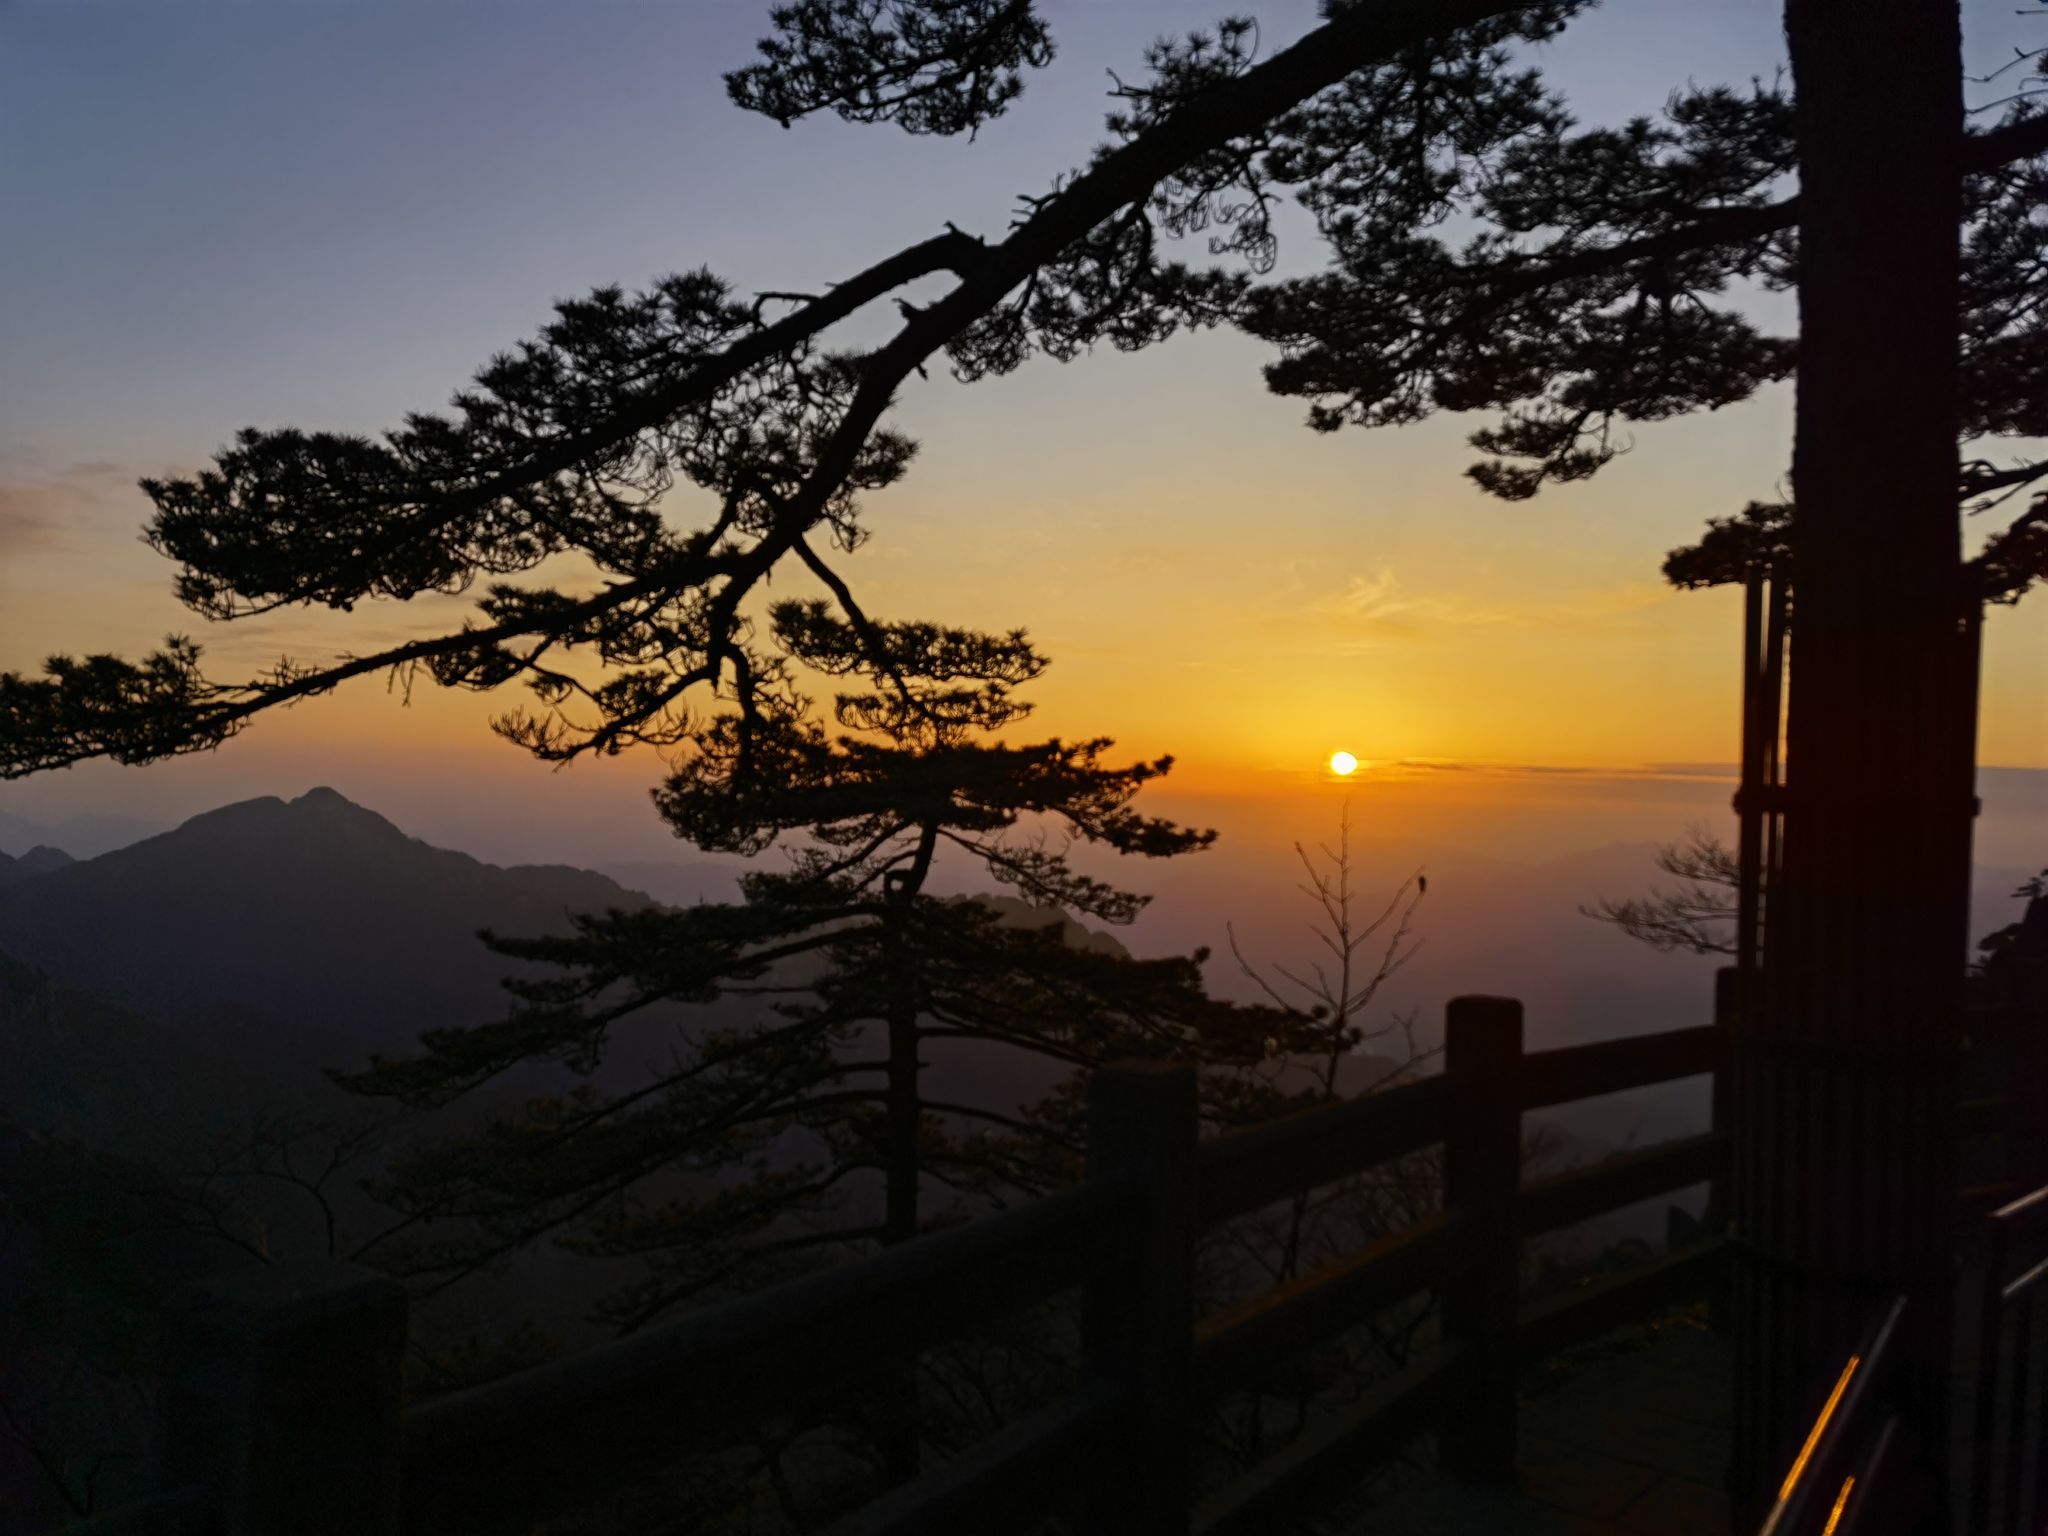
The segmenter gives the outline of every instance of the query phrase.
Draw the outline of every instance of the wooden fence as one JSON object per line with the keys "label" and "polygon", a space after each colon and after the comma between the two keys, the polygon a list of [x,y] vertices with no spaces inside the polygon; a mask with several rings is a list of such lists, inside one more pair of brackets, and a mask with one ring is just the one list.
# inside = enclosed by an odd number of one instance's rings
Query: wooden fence
{"label": "wooden fence", "polygon": [[[1950,1401],[1961,1422],[1949,1426],[1950,1456],[1934,1459],[1913,1442],[1903,1399],[1914,1390],[1903,1341],[1915,1318],[1916,1303],[1903,1293],[1887,1300],[1854,1351],[1842,1361],[1830,1383],[1816,1385],[1819,1405],[1758,1536],[1886,1536],[1931,1528],[1963,1530],[1975,1536],[2038,1536],[2048,1498],[2048,1335],[2037,1312],[2048,1285],[2048,1186],[2042,1186],[1975,1220],[1962,1274],[1975,1290],[1944,1388],[1964,1387],[1969,1401]],[[1929,1478],[1929,1462],[1942,1459],[1945,1479]]]}
{"label": "wooden fence", "polygon": [[2048,1340],[2048,1319],[2042,1318],[2041,1302],[2048,1293],[2048,1185],[2007,1203],[1980,1222],[1972,1272],[1977,1284],[1966,1369],[1975,1389],[1970,1425],[1968,1530],[1991,1536],[2024,1536],[2042,1531],[2048,1511]]}
{"label": "wooden fence", "polygon": [[[1043,1517],[1079,1492],[1084,1531],[1139,1536],[1277,1531],[1419,1435],[1435,1431],[1443,1468],[1469,1480],[1509,1479],[1515,1467],[1516,1377],[1520,1366],[1700,1285],[1724,1254],[1714,1234],[1629,1273],[1525,1307],[1517,1304],[1520,1245],[1533,1237],[1721,1176],[1725,1145],[1717,1075],[1715,1129],[1527,1182],[1520,1177],[1520,1125],[1526,1111],[1723,1070],[1727,1031],[1718,1025],[1526,1053],[1518,1002],[1469,996],[1449,1004],[1443,1074],[1208,1141],[1199,1139],[1193,1071],[1161,1063],[1103,1069],[1090,1084],[1088,1175],[1078,1187],[568,1358],[400,1411],[405,1298],[393,1283],[360,1271],[257,1268],[199,1288],[171,1322],[180,1346],[165,1391],[164,1495],[86,1524],[89,1531],[239,1536],[520,1532],[686,1455],[732,1426],[846,1394],[924,1348],[976,1332],[994,1316],[1078,1287],[1083,1298],[1080,1385],[1071,1395],[881,1497],[832,1527],[832,1536],[999,1530]],[[1433,1145],[1443,1148],[1443,1208],[1406,1230],[1220,1315],[1195,1316],[1195,1248],[1202,1230]],[[1440,1339],[1352,1406],[1195,1507],[1195,1433],[1204,1406],[1295,1354],[1425,1290],[1442,1295]]]}
{"label": "wooden fence", "polygon": [[1929,1491],[1919,1483],[1920,1467],[1897,1403],[1897,1385],[1910,1302],[1903,1294],[1889,1299],[1854,1351],[1843,1360],[1789,1466],[1758,1536],[1901,1536],[1918,1528],[1928,1508]]}

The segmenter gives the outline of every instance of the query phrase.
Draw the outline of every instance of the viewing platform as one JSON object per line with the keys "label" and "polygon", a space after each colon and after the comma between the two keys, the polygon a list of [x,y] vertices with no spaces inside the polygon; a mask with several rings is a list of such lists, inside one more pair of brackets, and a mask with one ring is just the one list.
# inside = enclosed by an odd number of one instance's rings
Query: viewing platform
{"label": "viewing platform", "polygon": [[1612,1333],[1541,1366],[1526,1379],[1520,1413],[1517,1485],[1482,1489],[1434,1476],[1392,1496],[1344,1529],[1346,1536],[1619,1536],[1729,1536],[1731,1515],[1723,1485],[1733,1417],[1733,1365],[1727,1337],[1708,1330],[1697,1313],[1687,1312]]}

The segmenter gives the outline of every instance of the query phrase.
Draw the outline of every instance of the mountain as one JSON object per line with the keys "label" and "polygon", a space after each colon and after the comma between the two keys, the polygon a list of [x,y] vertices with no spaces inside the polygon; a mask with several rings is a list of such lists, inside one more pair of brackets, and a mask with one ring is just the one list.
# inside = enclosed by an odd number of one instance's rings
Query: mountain
{"label": "mountain", "polygon": [[488,952],[476,937],[483,928],[515,936],[564,932],[573,912],[645,907],[650,899],[601,875],[561,866],[498,867],[411,838],[382,817],[325,788],[287,802],[272,796],[235,804],[191,819],[171,832],[0,888],[0,951],[47,974],[57,985],[154,1018],[203,1055],[298,1066],[355,1065],[370,1051],[404,1051],[424,1029],[489,1020],[507,1007],[500,980],[521,967]]}
{"label": "mountain", "polygon": [[18,858],[0,852],[0,888],[11,886],[64,867],[76,862],[69,854],[60,849],[40,844],[30,848]]}
{"label": "mountain", "polygon": [[[704,860],[617,868],[635,882],[559,865],[500,867],[423,842],[328,788],[292,799],[258,798],[197,816],[174,830],[84,862],[33,856],[0,867],[0,955],[82,1003],[146,1019],[166,1046],[265,1082],[288,1080],[320,1093],[320,1067],[359,1065],[370,1052],[405,1053],[426,1029],[493,1021],[509,1007],[500,981],[526,969],[485,949],[478,930],[523,936],[565,932],[574,913],[647,907],[657,897],[675,904],[737,898],[737,861]],[[985,897],[1005,924],[1059,923],[1069,944],[1121,953],[1117,939],[1008,896]],[[640,1049],[681,1015],[656,1011],[620,1031],[619,1050],[603,1079],[640,1070]],[[1007,1081],[1009,1052],[1003,1064],[974,1073],[946,1052],[934,1075],[1006,1078],[980,1085],[1004,1101],[1039,1084]],[[505,1091],[526,1091],[559,1074],[538,1068]],[[759,1004],[740,999],[712,1007],[751,1014]],[[0,989],[0,1029],[14,1012]]]}
{"label": "mountain", "polygon": [[690,861],[637,861],[608,863],[598,866],[598,872],[630,890],[645,893],[666,906],[685,907],[705,903],[724,903],[740,901],[738,878],[748,865],[743,859],[704,857]]}
{"label": "mountain", "polygon": [[200,1053],[164,1026],[121,1007],[56,985],[43,972],[0,954],[0,1052],[8,1067],[0,1077],[0,1121],[76,1140],[106,1150],[145,1154],[161,1151],[168,1140],[207,1121],[209,1109],[236,1096],[236,1068]]}
{"label": "mountain", "polygon": [[0,809],[0,852],[16,854],[42,844],[62,848],[81,858],[92,857],[132,843],[163,830],[161,823],[153,823],[122,815],[98,814],[72,815],[53,822],[38,820]]}

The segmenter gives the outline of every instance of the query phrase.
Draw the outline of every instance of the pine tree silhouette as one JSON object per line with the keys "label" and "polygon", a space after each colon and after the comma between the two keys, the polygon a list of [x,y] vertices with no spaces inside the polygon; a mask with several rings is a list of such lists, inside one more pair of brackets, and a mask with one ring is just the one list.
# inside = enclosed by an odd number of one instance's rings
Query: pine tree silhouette
{"label": "pine tree silhouette", "polygon": [[[489,940],[503,954],[556,967],[555,975],[511,983],[521,1002],[509,1019],[428,1034],[424,1053],[342,1077],[355,1090],[435,1106],[528,1060],[557,1060],[592,1070],[656,1004],[759,998],[748,1023],[721,1012],[643,1084],[609,1095],[589,1086],[414,1155],[381,1191],[407,1215],[466,1219],[411,1260],[426,1278],[449,1278],[552,1230],[582,1252],[643,1260],[648,1273],[602,1308],[617,1327],[636,1327],[701,1292],[757,1274],[768,1259],[848,1243],[903,1241],[945,1206],[972,1209],[1059,1185],[1079,1173],[1079,1073],[1116,1057],[1169,1056],[1205,1065],[1213,1118],[1252,1118],[1283,1098],[1248,1068],[1324,1036],[1305,1010],[1229,1005],[1206,995],[1198,955],[1151,960],[1069,940],[1069,915],[1127,924],[1145,899],[1076,868],[1073,843],[1138,857],[1173,858],[1206,849],[1214,835],[1137,813],[1133,796],[1168,771],[1171,759],[1110,766],[1107,741],[1010,743],[994,737],[1028,713],[1015,691],[1046,665],[1024,635],[849,620],[822,601],[783,601],[769,618],[785,656],[841,683],[826,728],[788,665],[758,678],[759,706],[698,721],[655,800],[670,828],[702,849],[758,855],[780,846],[786,862],[743,877],[744,902],[585,916],[569,938]],[[1053,1066],[1054,1088],[1026,1104],[941,1102],[923,1088],[924,1053],[935,1046],[951,1055],[1023,1053]],[[936,895],[931,877],[942,859],[1013,890],[1033,915],[1019,922],[985,901]]]}

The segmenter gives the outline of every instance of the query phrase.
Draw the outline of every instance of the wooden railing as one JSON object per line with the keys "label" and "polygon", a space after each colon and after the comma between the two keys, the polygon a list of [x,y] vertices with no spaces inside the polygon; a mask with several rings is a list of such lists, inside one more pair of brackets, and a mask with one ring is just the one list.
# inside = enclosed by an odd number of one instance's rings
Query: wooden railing
{"label": "wooden railing", "polygon": [[1699,1287],[1725,1258],[1723,1244],[1712,1236],[1622,1276],[1526,1307],[1516,1306],[1521,1244],[1528,1239],[1720,1176],[1726,1139],[1717,1129],[1524,1183],[1520,1177],[1522,1115],[1527,1111],[1720,1071],[1727,1037],[1716,1025],[1528,1054],[1521,1050],[1521,1008],[1510,999],[1459,998],[1447,1009],[1443,1075],[1212,1141],[1200,1150],[1200,1214],[1217,1222],[1439,1143],[1444,1157],[1443,1211],[1350,1257],[1199,1325],[1195,1349],[1199,1395],[1206,1400],[1269,1369],[1272,1360],[1320,1341],[1421,1290],[1442,1291],[1440,1340],[1349,1408],[1204,1501],[1192,1524],[1211,1536],[1276,1530],[1360,1480],[1361,1474],[1423,1433],[1436,1433],[1442,1469],[1472,1481],[1507,1481],[1515,1472],[1516,1377],[1521,1367]]}
{"label": "wooden railing", "polygon": [[[931,1345],[975,1332],[996,1315],[1077,1288],[1082,1295],[1081,1383],[1071,1395],[871,1503],[831,1528],[835,1536],[995,1530],[1045,1516],[1078,1492],[1082,1530],[1133,1536],[1270,1531],[1348,1485],[1405,1442],[1433,1430],[1446,1471],[1476,1481],[1513,1476],[1519,1367],[1700,1283],[1723,1255],[1713,1235],[1627,1275],[1523,1308],[1516,1297],[1521,1244],[1532,1237],[1721,1176],[1725,1137],[1719,1128],[1532,1181],[1519,1176],[1523,1112],[1720,1070],[1727,1035],[1717,1025],[1525,1054],[1519,1003],[1462,997],[1448,1006],[1444,1074],[1203,1142],[1190,1069],[1144,1064],[1100,1070],[1090,1084],[1088,1177],[1076,1188],[491,1384],[399,1411],[405,1300],[395,1284],[359,1271],[247,1270],[197,1290],[171,1325],[185,1347],[165,1392],[165,1495],[80,1529],[240,1536],[521,1531],[704,1446],[744,1422],[843,1395]],[[1215,1316],[1195,1317],[1195,1250],[1202,1230],[1434,1145],[1443,1148],[1442,1210],[1340,1261]],[[1439,1340],[1351,1406],[1195,1507],[1195,1431],[1204,1405],[1389,1306],[1429,1290],[1443,1297]]]}
{"label": "wooden railing", "polygon": [[1968,1530],[1988,1536],[2038,1536],[2048,1512],[2048,1330],[2040,1305],[2048,1290],[2048,1185],[2008,1203],[1982,1220],[1973,1269],[1979,1285],[1967,1365],[1973,1380]]}
{"label": "wooden railing", "polygon": [[[1903,1339],[1916,1304],[1903,1294],[1890,1300],[1854,1352],[1840,1362],[1758,1536],[1851,1536],[1951,1527],[1979,1536],[2040,1536],[2048,1504],[2048,1338],[2038,1308],[2048,1289],[2048,1186],[2043,1186],[1978,1219],[1966,1270],[1976,1290],[1964,1320],[1959,1358],[1945,1364],[1943,1382],[1967,1387],[1968,1405],[1951,1400],[1946,1410],[1966,1413],[1945,1435],[1951,1449],[1966,1448],[1937,1476],[1927,1466],[1945,1459],[1914,1445],[1903,1402],[1911,1388]],[[1933,1518],[1943,1507],[1960,1516],[1943,1524]]]}
{"label": "wooden railing", "polygon": [[1788,1470],[1758,1536],[1868,1536],[1913,1530],[1926,1511],[1923,1490],[1915,1486],[1905,1424],[1897,1409],[1894,1390],[1910,1303],[1902,1294],[1889,1301],[1856,1349],[1843,1360]]}

